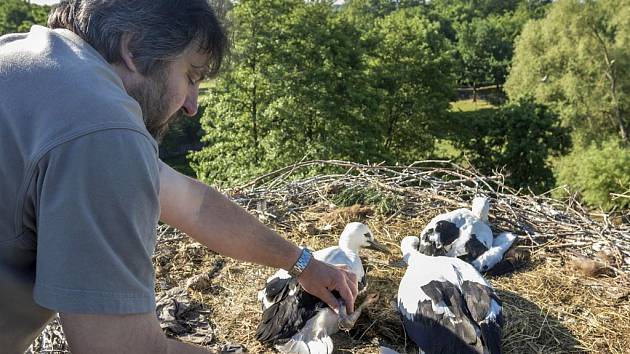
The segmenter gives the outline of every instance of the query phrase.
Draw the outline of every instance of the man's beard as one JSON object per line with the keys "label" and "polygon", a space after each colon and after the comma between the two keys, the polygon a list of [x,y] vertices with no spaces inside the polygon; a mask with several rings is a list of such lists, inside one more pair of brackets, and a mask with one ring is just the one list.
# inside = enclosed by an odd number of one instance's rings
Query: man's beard
{"label": "man's beard", "polygon": [[167,131],[170,125],[182,116],[181,109],[169,117],[167,112],[169,108],[169,99],[167,83],[168,83],[168,73],[167,68],[162,68],[157,70],[154,74],[147,76],[145,82],[139,85],[135,85],[127,88],[128,94],[138,102],[141,108],[144,122],[147,130],[159,143]]}

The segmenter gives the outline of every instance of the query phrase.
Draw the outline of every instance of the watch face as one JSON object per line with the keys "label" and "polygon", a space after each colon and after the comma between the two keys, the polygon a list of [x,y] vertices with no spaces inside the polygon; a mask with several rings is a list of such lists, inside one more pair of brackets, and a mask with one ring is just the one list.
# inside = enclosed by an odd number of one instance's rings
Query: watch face
{"label": "watch face", "polygon": [[308,249],[304,248],[301,253],[300,256],[294,265],[289,271],[289,275],[295,277],[299,276],[306,267],[310,261],[312,257],[312,253]]}

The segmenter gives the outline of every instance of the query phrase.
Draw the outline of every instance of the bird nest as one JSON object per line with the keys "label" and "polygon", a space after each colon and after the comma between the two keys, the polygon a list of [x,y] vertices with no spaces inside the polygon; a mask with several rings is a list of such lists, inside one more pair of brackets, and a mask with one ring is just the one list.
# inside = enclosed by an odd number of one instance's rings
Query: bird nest
{"label": "bird nest", "polygon": [[[558,201],[544,195],[514,190],[504,185],[502,175],[486,176],[447,162],[425,161],[408,166],[363,165],[339,161],[309,161],[293,165],[258,178],[243,186],[226,191],[230,197],[283,236],[298,244],[318,249],[334,245],[347,222],[360,221],[368,224],[376,238],[392,250],[390,257],[367,249],[361,253],[368,273],[368,292],[380,293],[380,302],[363,313],[353,330],[334,335],[335,351],[339,353],[376,353],[381,344],[405,353],[412,350],[399,317],[393,306],[404,269],[398,267],[400,240],[405,236],[418,234],[434,215],[461,207],[468,207],[474,195],[490,196],[491,205],[489,219],[494,232],[511,231],[519,236],[517,249],[528,256],[517,271],[488,278],[502,299],[505,318],[502,345],[505,353],[624,353],[630,348],[630,228],[629,215],[588,212],[574,198]],[[170,336],[201,345],[239,343],[254,353],[274,352],[272,348],[261,345],[253,337],[262,311],[255,295],[275,269],[235,261],[213,253],[176,230],[163,225],[158,228],[158,243],[155,255],[158,313],[164,330]],[[58,324],[52,323],[33,345],[32,351],[67,351]],[[327,173],[303,178],[314,166]]]}

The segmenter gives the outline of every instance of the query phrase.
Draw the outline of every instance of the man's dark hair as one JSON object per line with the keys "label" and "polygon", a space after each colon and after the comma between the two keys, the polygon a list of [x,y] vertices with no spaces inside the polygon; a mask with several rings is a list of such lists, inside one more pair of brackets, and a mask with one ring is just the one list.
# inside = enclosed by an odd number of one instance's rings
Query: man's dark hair
{"label": "man's dark hair", "polygon": [[154,73],[166,63],[178,57],[192,43],[198,44],[199,50],[209,54],[209,76],[215,75],[218,71],[227,48],[227,40],[224,30],[207,0],[64,0],[51,10],[48,20],[48,28],[65,28],[77,34],[103,55],[106,60],[112,64],[122,62],[120,43],[125,33],[130,34],[129,48],[133,56],[134,62],[141,74],[148,76]]}

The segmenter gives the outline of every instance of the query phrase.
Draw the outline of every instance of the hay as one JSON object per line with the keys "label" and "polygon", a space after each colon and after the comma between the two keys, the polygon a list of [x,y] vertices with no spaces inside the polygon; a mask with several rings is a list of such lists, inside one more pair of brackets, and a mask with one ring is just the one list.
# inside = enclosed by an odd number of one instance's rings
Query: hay
{"label": "hay", "polygon": [[[430,219],[439,213],[459,207],[468,207],[473,195],[484,194],[491,197],[490,221],[494,231],[511,231],[519,235],[519,248],[532,254],[525,267],[511,274],[488,278],[502,298],[506,320],[503,338],[504,353],[625,353],[630,349],[630,279],[630,228],[627,215],[590,214],[574,199],[560,202],[547,197],[510,189],[503,184],[501,175],[487,177],[445,162],[427,161],[404,167],[394,166],[362,165],[336,161],[309,161],[282,169],[227,192],[236,201],[282,235],[296,243],[319,249],[335,244],[345,224],[352,221],[367,222],[378,240],[393,250],[393,257],[367,250],[362,253],[368,273],[369,291],[380,293],[379,304],[368,309],[349,333],[340,333],[333,336],[337,353],[376,353],[380,343],[405,353],[413,347],[406,340],[402,324],[392,305],[403,270],[394,265],[399,259],[399,242],[404,236],[418,234]],[[160,225],[155,257],[158,297],[177,287],[183,287],[190,303],[202,313],[205,322],[186,327],[189,331],[176,336],[183,340],[196,337],[195,325],[204,330],[204,338],[212,337],[212,343],[241,343],[252,353],[273,352],[255,341],[254,334],[261,312],[255,294],[274,269],[234,261],[209,251],[176,230]],[[598,277],[588,276],[576,269],[576,261],[598,261]],[[330,174],[294,180],[290,177],[314,166],[323,166]],[[51,344],[50,330],[35,343],[40,349],[42,337]],[[603,252],[607,255],[605,261],[595,257]],[[58,346],[61,353],[68,349]]]}

